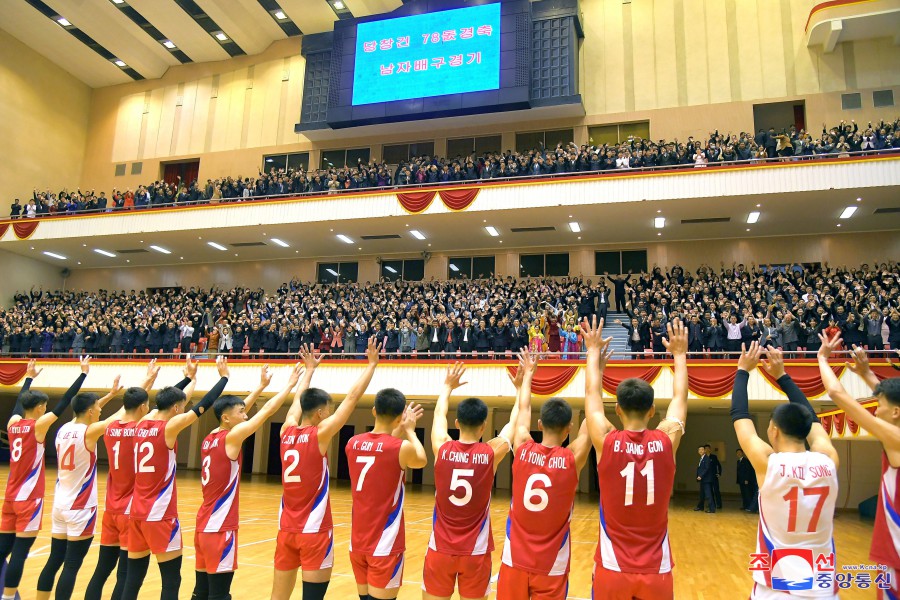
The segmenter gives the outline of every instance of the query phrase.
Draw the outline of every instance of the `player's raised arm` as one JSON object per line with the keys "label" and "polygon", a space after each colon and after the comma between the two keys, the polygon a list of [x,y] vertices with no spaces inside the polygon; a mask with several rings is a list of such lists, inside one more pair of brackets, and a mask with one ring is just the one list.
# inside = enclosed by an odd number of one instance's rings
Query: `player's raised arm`
{"label": "player's raised arm", "polygon": [[760,360],[761,350],[758,342],[753,341],[750,345],[749,349],[742,345],[742,350],[735,379],[732,397],[731,415],[739,445],[752,464],[757,474],[766,474],[769,456],[774,452],[772,448],[758,436],[756,429],[749,412],[748,384],[750,373],[757,368]]}
{"label": "player's raised arm", "polygon": [[448,367],[443,388],[437,400],[434,410],[431,440],[433,452],[437,456],[442,445],[451,439],[448,430],[448,421],[449,399],[453,391],[467,383],[461,381],[466,369],[462,362],[457,362]]}
{"label": "player's raised arm", "polygon": [[[267,401],[251,418],[233,427],[226,436],[227,455],[236,457],[240,454],[240,450],[244,441],[253,434],[282,407],[285,401],[299,381],[303,368],[302,363],[297,363],[291,371],[288,381],[283,389]],[[267,367],[263,367],[260,384],[260,389],[254,392],[256,397],[271,383],[272,375],[268,371]],[[245,412],[254,402],[249,401],[253,394],[245,402]]]}
{"label": "player's raised arm", "polygon": [[875,390],[879,383],[877,376],[872,372],[869,364],[868,357],[864,348],[853,345],[851,355],[854,362],[845,362],[846,367],[865,381],[870,390]]}
{"label": "player's raised arm", "polygon": [[[96,443],[104,434],[108,425],[113,422],[123,417],[125,413],[125,408],[124,406],[106,419],[92,424],[87,427],[84,438],[89,448],[93,448]],[[111,400],[121,391],[120,378],[118,374],[114,379],[113,386],[107,394],[98,400],[98,406],[102,409],[103,406]]]}
{"label": "player's raised arm", "polygon": [[80,358],[81,375],[75,381],[52,410],[37,419],[35,426],[35,432],[38,442],[43,442],[47,432],[52,424],[62,415],[69,406],[73,398],[80,390],[90,370],[90,365],[91,357],[88,355]]}
{"label": "player's raised arm", "polygon": [[678,317],[671,322],[667,324],[668,339],[663,338],[663,344],[672,355],[674,360],[673,396],[667,410],[665,418],[661,421],[657,428],[668,435],[673,445],[673,452],[677,451],[681,438],[684,434],[688,403],[688,372],[687,368],[688,330]]}
{"label": "player's raised arm", "polygon": [[[273,376],[268,364],[261,366],[260,381],[258,385],[244,400],[245,413],[249,413],[250,409],[254,406],[259,397],[271,383]],[[292,385],[290,389],[294,389]],[[293,377],[293,370],[291,375]]]}
{"label": "player's raised arm", "polygon": [[165,435],[168,448],[174,447],[178,434],[197,421],[204,412],[209,409],[218,397],[222,394],[228,381],[230,374],[226,358],[220,354],[216,362],[220,379],[195,406],[184,413],[176,415],[167,421]]}
{"label": "player's raised arm", "polygon": [[301,396],[310,386],[313,374],[321,362],[321,356],[315,352],[314,348],[307,345],[300,350],[300,356],[305,368],[298,387],[295,392],[293,400],[284,423],[278,435],[282,436],[288,427],[296,426],[300,423],[302,416]]}
{"label": "player's raised arm", "polygon": [[152,388],[160,371],[160,366],[157,365],[156,359],[152,359],[149,363],[145,379],[141,386],[145,391],[149,392]]}
{"label": "player's raised arm", "polygon": [[[854,421],[882,443],[892,465],[900,462],[900,429],[889,422],[881,419],[870,413],[854,398],[847,392],[829,365],[828,358],[833,350],[841,346],[842,340],[838,338],[828,342],[826,336],[820,335],[823,340],[821,348],[829,348],[824,352],[820,349],[818,356],[819,367],[823,383],[829,398],[845,411],[847,417]],[[859,354],[864,355],[864,350],[854,347],[853,356],[855,363],[859,369]],[[895,411],[900,410],[895,407]]]}
{"label": "player's raised arm", "polygon": [[24,393],[30,390],[30,387],[34,379],[39,375],[42,370],[37,368],[37,362],[34,358],[27,363],[26,374],[26,378],[17,396],[17,400],[7,426],[11,425],[21,419],[24,413],[24,409],[21,403],[21,400]]}
{"label": "player's raised arm", "polygon": [[[183,367],[183,379],[173,386],[171,386],[183,391],[188,402],[193,394],[196,385],[199,360],[191,360],[190,353],[185,356],[185,363]],[[152,409],[140,421],[157,419],[158,414],[158,409]]]}
{"label": "player's raised arm", "polygon": [[572,450],[575,460],[576,474],[580,479],[580,474],[582,470],[587,462],[592,444],[591,437],[589,433],[589,425],[587,419],[584,419],[580,425],[578,435],[568,446]]}
{"label": "player's raised arm", "polygon": [[102,397],[98,399],[98,404],[101,409],[119,393],[122,389],[120,383],[121,375],[116,375],[114,379],[113,385],[109,392]]}
{"label": "player's raised arm", "polygon": [[598,322],[595,316],[590,324],[586,319],[581,323],[582,331],[587,351],[585,374],[585,408],[587,428],[591,440],[599,458],[602,453],[603,444],[607,434],[614,429],[613,424],[606,418],[602,396],[602,379],[604,370],[613,351],[608,350],[612,337],[606,339],[602,338],[603,318]]}
{"label": "player's raised arm", "polygon": [[320,449],[324,455],[331,440],[340,430],[346,424],[369,385],[379,362],[381,346],[374,337],[369,339],[366,351],[366,355],[368,362],[365,369],[333,414],[321,422],[318,427],[318,434]]}
{"label": "player's raised arm", "polygon": [[525,373],[528,369],[524,365],[531,359],[526,358],[528,353],[527,348],[518,353],[519,365],[514,376],[507,373],[511,380],[516,390],[516,399],[512,408],[508,422],[504,425],[497,436],[488,441],[494,452],[494,461],[493,465],[495,474],[504,457],[512,450],[514,434],[519,412],[519,397],[522,392],[522,386],[524,379]]}
{"label": "player's raised arm", "polygon": [[524,359],[524,363],[520,362],[520,369],[524,368],[525,372],[517,400],[518,413],[515,428],[513,435],[513,450],[517,449],[521,445],[533,439],[530,434],[531,418],[531,393],[533,377],[536,371],[538,364],[538,360],[537,355],[531,354],[527,350],[520,353]]}
{"label": "player's raised arm", "polygon": [[416,435],[415,430],[415,426],[417,422],[424,414],[424,409],[419,405],[411,403],[404,413],[401,422],[400,426],[405,436],[400,449],[399,456],[400,465],[402,469],[413,468],[411,469],[424,468],[427,464],[427,455],[424,447]]}

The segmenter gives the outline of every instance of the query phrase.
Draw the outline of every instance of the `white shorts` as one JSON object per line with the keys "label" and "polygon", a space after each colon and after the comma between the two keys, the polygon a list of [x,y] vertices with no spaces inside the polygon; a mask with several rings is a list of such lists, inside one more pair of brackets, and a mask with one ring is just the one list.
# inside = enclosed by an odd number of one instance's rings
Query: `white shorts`
{"label": "white shorts", "polygon": [[[802,596],[772,589],[760,583],[754,583],[750,596],[750,600],[776,600],[791,599],[796,600]],[[821,596],[815,596],[816,599],[833,600],[838,600],[839,596],[836,593],[832,596],[827,595]]]}
{"label": "white shorts", "polygon": [[63,534],[69,537],[80,537],[93,536],[97,519],[97,507],[72,510],[62,510],[54,508],[52,512],[52,519],[51,534]]}

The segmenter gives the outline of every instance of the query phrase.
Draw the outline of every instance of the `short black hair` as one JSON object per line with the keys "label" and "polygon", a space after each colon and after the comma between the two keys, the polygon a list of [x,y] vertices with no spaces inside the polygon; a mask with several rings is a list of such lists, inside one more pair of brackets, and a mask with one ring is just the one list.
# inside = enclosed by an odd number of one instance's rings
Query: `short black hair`
{"label": "short black hair", "polygon": [[636,378],[629,378],[621,382],[616,389],[616,393],[617,403],[625,413],[632,415],[641,415],[646,413],[653,407],[654,401],[654,389],[650,384],[642,379]]}
{"label": "short black hair", "polygon": [[775,425],[786,435],[800,441],[805,440],[808,436],[815,418],[811,411],[807,408],[798,404],[783,404],[778,406],[773,410],[771,418]]}
{"label": "short black hair", "polygon": [[459,403],[457,410],[457,420],[461,426],[469,428],[478,428],[486,422],[488,415],[488,408],[484,401],[479,398],[474,397],[470,397]]}
{"label": "short black hair", "polygon": [[140,387],[128,387],[123,396],[123,400],[124,408],[129,411],[137,408],[149,400],[149,396],[146,390]]}
{"label": "short black hair", "polygon": [[78,417],[94,406],[99,398],[99,394],[92,392],[81,392],[74,397],[71,403],[73,413]]}
{"label": "short black hair", "polygon": [[900,406],[900,377],[895,377],[893,378],[885,379],[877,384],[873,391],[874,396],[879,396],[883,395],[888,402],[896,406]]}
{"label": "short black hair", "polygon": [[711,450],[711,446],[710,444],[706,444],[705,443],[704,448],[710,448]]}
{"label": "short black hair", "polygon": [[332,400],[330,394],[319,388],[308,388],[300,395],[301,408],[303,414],[309,414],[323,406],[330,404]]}
{"label": "short black hair", "polygon": [[406,398],[404,394],[398,390],[393,388],[386,388],[379,391],[376,395],[374,404],[376,416],[395,418],[402,415],[406,407]]}
{"label": "short black hair", "polygon": [[232,395],[222,395],[213,403],[213,411],[218,421],[221,421],[222,414],[226,411],[236,406],[245,406],[244,400],[238,396]]}
{"label": "short black hair", "polygon": [[45,404],[50,400],[47,394],[41,391],[35,390],[26,390],[28,391],[20,392],[19,399],[24,410],[31,410],[42,404]]}
{"label": "short black hair", "polygon": [[159,391],[156,396],[156,406],[158,410],[166,410],[178,403],[186,400],[185,392],[181,389],[173,386],[167,386]]}
{"label": "short black hair", "polygon": [[568,402],[561,398],[557,398],[548,399],[541,408],[540,418],[544,429],[552,431],[560,431],[572,423],[572,410]]}

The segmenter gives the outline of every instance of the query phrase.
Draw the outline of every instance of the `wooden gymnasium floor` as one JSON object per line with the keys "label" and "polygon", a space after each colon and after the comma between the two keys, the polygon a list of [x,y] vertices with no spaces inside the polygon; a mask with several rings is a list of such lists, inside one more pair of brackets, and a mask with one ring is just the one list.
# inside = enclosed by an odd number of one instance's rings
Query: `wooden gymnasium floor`
{"label": "wooden gymnasium floor", "polygon": [[[748,554],[754,551],[757,516],[739,511],[737,499],[725,498],[725,509],[714,515],[693,511],[694,497],[683,497],[673,500],[670,512],[670,536],[675,563],[675,595],[677,599],[706,600],[747,599],[752,581],[747,570]],[[277,479],[254,475],[241,483],[241,528],[239,534],[239,566],[232,589],[234,600],[269,598],[281,487]],[[424,554],[429,540],[434,488],[409,485],[405,508],[407,539],[406,566],[399,599],[421,599],[421,578]],[[591,577],[598,526],[596,497],[581,494],[577,499],[572,524],[573,546],[569,599],[590,599]],[[358,598],[348,557],[349,525],[351,503],[349,485],[345,482],[333,482],[331,497],[335,526],[335,568],[327,598],[341,599]],[[198,472],[182,472],[177,475],[179,507],[185,546],[181,598],[190,599],[194,581],[193,537],[196,513],[201,498]],[[872,528],[871,523],[861,521],[855,513],[840,512],[834,522],[839,564],[867,564]],[[32,600],[38,575],[48,555],[51,500],[56,471],[48,468],[46,505],[43,527],[26,565],[20,592],[24,600]],[[498,491],[492,503],[495,575],[499,567],[509,498],[505,491]],[[74,598],[80,597],[94,569],[98,553],[93,548],[85,560],[76,585]],[[158,599],[160,581],[156,564],[152,562],[140,598]],[[842,599],[875,598],[874,590],[842,590]],[[101,509],[105,491],[106,467],[101,466],[98,473]],[[0,484],[5,488],[8,467],[0,467]],[[111,580],[104,591],[108,595],[112,589]],[[292,598],[299,599],[302,593],[297,589]],[[94,544],[99,544],[99,527]]]}

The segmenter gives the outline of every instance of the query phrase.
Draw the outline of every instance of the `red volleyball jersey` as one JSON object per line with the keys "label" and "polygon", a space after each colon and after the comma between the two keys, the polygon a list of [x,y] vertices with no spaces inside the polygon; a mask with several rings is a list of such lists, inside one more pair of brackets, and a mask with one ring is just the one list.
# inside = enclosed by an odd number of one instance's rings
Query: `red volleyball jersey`
{"label": "red volleyball jersey", "polygon": [[387,556],[405,551],[405,528],[403,510],[405,487],[405,471],[400,467],[399,456],[402,441],[389,434],[364,433],[351,438],[346,447],[352,487],[351,552],[359,552],[374,556]]}
{"label": "red volleyball jersey", "polygon": [[883,564],[900,571],[900,469],[891,466],[885,453],[882,454],[882,475],[874,530],[870,553],[870,559],[877,564]]}
{"label": "red volleyball jersey", "polygon": [[176,484],[175,480],[177,443],[175,448],[168,448],[165,439],[166,420],[146,420],[138,423],[135,429],[134,446],[136,469],[134,491],[131,512],[132,518],[153,522],[177,518],[178,513]]}
{"label": "red volleyball jersey", "polygon": [[136,423],[117,420],[108,425],[103,438],[109,462],[109,470],[106,491],[106,498],[105,509],[107,513],[125,515],[130,514],[135,478],[135,457],[134,438]]}
{"label": "red volleyball jersey", "polygon": [[22,501],[43,499],[45,492],[45,478],[44,465],[45,445],[37,441],[35,431],[36,421],[32,419],[20,419],[8,428],[8,434],[10,449],[10,470],[6,490],[5,499],[9,501]]}
{"label": "red volleyball jersey", "polygon": [[317,426],[289,426],[281,437],[280,452],[282,468],[283,493],[279,516],[279,528],[283,531],[302,533],[319,533],[333,529],[329,492],[329,483],[330,479],[327,455],[322,456],[319,447]]}
{"label": "red volleyball jersey", "polygon": [[574,454],[570,449],[561,447],[548,447],[530,440],[516,450],[513,460],[513,482],[512,497],[502,558],[503,564],[528,572],[548,576],[568,574],[570,562],[570,523],[578,481]]}
{"label": "red volleyball jersey", "polygon": [[441,446],[435,460],[434,473],[436,492],[432,534],[429,544],[430,549],[452,555],[481,555],[493,551],[494,547],[491,531],[490,505],[494,475],[494,452],[491,446],[484,442],[468,443],[451,440]]}
{"label": "red volleyball jersey", "polygon": [[239,526],[239,487],[242,459],[242,452],[235,461],[228,457],[226,447],[227,430],[218,430],[209,434],[203,441],[201,448],[201,482],[203,501],[197,515],[197,530],[203,533],[217,533],[237,530]]}
{"label": "red volleyball jersey", "polygon": [[667,434],[659,430],[625,431],[614,430],[606,436],[601,457],[597,467],[600,492],[600,529],[595,561],[609,570],[628,573],[651,574],[671,572],[673,564],[668,534],[668,505],[674,483],[675,465],[672,443]]}

